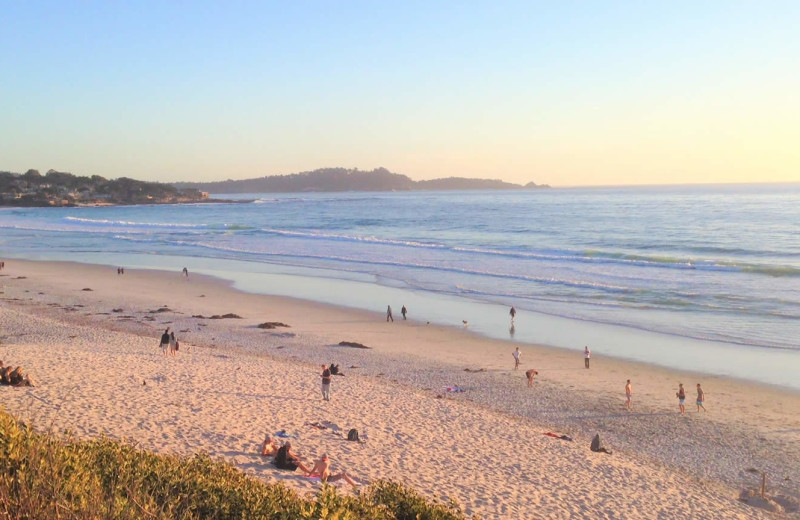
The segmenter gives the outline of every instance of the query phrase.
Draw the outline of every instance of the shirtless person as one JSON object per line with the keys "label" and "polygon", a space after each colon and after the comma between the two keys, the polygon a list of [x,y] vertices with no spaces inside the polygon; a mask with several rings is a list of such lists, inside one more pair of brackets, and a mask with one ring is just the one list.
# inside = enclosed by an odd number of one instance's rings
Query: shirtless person
{"label": "shirtless person", "polygon": [[629,411],[631,408],[632,385],[630,379],[628,379],[625,387],[626,401],[626,407]]}
{"label": "shirtless person", "polygon": [[262,444],[260,452],[261,456],[271,456],[276,455],[279,448],[277,441],[268,434],[266,434],[265,438]]}
{"label": "shirtless person", "polygon": [[707,411],[703,405],[704,401],[704,392],[701,387],[700,383],[697,383],[696,387],[697,389],[697,401],[696,399],[697,411],[699,412],[701,408],[702,408],[705,413]]}
{"label": "shirtless person", "polygon": [[354,487],[360,485],[344,472],[337,474],[330,474],[330,463],[326,454],[323,454],[321,458],[315,462],[311,470],[307,476],[319,476],[322,482],[334,482],[340,480],[344,480]]}
{"label": "shirtless person", "polygon": [[539,374],[538,373],[535,369],[530,369],[525,372],[525,374],[527,378],[527,386],[529,387],[533,387],[533,384],[534,376]]}

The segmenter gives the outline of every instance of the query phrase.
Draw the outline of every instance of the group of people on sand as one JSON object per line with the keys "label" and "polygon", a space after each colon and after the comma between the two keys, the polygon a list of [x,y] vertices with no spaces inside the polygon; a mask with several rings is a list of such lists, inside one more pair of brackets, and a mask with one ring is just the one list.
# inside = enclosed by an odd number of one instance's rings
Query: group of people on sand
{"label": "group of people on sand", "polygon": [[[701,408],[704,412],[708,412],[707,411],[704,406],[705,399],[705,395],[700,383],[696,384],[697,395],[696,400],[697,412],[700,412]],[[685,390],[682,383],[679,383],[678,393],[676,391],[676,396],[679,401],[679,407],[681,415],[685,414]]]}
{"label": "group of people on sand", "polygon": [[179,348],[179,343],[175,337],[174,332],[170,332],[168,327],[162,335],[160,341],[160,347],[162,351],[163,355],[175,356]]}
{"label": "group of people on sand", "polygon": [[117,267],[117,274],[120,275],[124,275],[124,267]]}
{"label": "group of people on sand", "polygon": [[11,386],[36,386],[32,377],[24,372],[21,366],[14,367],[10,365],[6,367],[2,360],[0,360],[0,384]]}
{"label": "group of people on sand", "polygon": [[260,454],[265,457],[274,456],[273,462],[278,469],[290,471],[294,471],[299,468],[306,477],[317,477],[323,482],[334,482],[342,480],[355,487],[361,484],[356,479],[345,472],[337,473],[332,473],[330,461],[327,454],[323,453],[321,457],[313,462],[312,468],[308,468],[300,459],[299,455],[293,452],[291,441],[287,441],[282,445],[268,434],[262,444]]}
{"label": "group of people on sand", "polygon": [[[626,409],[630,410],[632,406],[632,396],[633,392],[631,379],[627,379],[624,390],[625,394],[625,405]],[[705,412],[708,410],[704,407],[705,395],[700,383],[696,384],[697,393],[696,404],[698,413],[701,409]],[[679,383],[679,387],[676,396],[679,401],[679,408],[681,415],[685,414],[685,404],[686,394],[682,383]],[[534,369],[530,369],[525,372],[528,387],[533,387],[534,376],[538,375],[538,371]],[[520,364],[521,353],[518,346],[512,353],[514,360],[514,370],[517,370]],[[590,366],[591,352],[588,346],[584,347],[584,365],[587,370]]]}
{"label": "group of people on sand", "polygon": [[[387,308],[386,317],[386,321],[389,322],[389,321],[394,322],[393,318],[391,305],[388,305]],[[404,321],[407,319],[407,309],[405,305],[403,305],[401,309],[401,313]]]}

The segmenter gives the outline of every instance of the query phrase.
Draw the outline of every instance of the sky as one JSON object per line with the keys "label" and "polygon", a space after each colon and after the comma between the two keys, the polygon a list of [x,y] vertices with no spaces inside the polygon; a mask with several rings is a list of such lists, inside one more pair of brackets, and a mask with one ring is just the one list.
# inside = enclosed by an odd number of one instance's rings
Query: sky
{"label": "sky", "polygon": [[384,167],[417,180],[455,176],[550,184],[554,186],[800,181],[800,2],[707,1],[703,2],[370,1],[212,2],[199,1],[59,2],[0,0],[0,170],[23,172],[30,168],[165,182],[241,179],[335,167],[369,169]]}

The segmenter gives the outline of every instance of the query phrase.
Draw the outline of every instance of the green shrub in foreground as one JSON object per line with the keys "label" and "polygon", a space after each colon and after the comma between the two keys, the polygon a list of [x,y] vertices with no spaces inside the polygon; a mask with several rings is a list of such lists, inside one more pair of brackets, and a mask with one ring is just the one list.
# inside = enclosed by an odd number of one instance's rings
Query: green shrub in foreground
{"label": "green shrub in foreground", "polygon": [[466,518],[456,503],[442,504],[425,498],[415,491],[393,482],[378,481],[354,496],[340,495],[333,486],[325,486],[314,496],[303,497],[281,484],[268,484],[245,474],[230,464],[199,454],[189,457],[156,455],[108,438],[86,441],[59,438],[53,435],[36,433],[7,413],[0,411],[0,518],[37,520],[88,519],[271,519],[462,520]]}

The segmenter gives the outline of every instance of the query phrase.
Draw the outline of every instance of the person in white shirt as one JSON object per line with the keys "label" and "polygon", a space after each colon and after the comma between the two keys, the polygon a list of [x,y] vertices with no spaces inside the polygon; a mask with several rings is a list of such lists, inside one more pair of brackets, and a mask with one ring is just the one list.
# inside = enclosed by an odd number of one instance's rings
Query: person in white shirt
{"label": "person in white shirt", "polygon": [[514,356],[515,362],[514,370],[517,370],[519,366],[520,362],[520,355],[521,353],[518,346],[512,353],[513,358]]}

